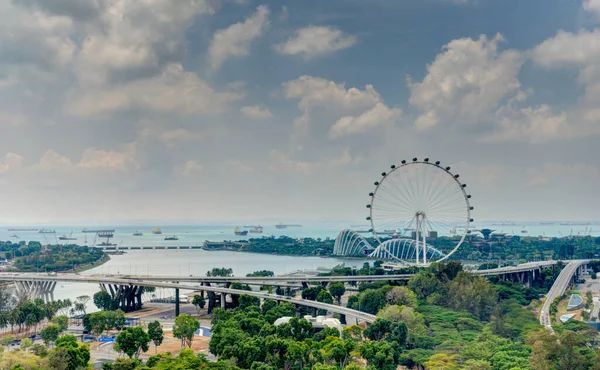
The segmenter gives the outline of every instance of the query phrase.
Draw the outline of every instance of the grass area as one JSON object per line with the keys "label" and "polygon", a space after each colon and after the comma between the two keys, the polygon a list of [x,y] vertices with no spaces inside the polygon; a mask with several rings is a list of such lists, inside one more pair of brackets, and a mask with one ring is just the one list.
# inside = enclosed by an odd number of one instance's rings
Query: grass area
{"label": "grass area", "polygon": [[102,265],[110,260],[110,256],[107,254],[104,255],[104,256],[92,264],[85,266],[79,267],[74,271],[77,272],[81,272],[89,270]]}
{"label": "grass area", "polygon": [[582,293],[582,291],[578,290],[569,290],[565,293],[568,294],[577,294],[581,295]]}

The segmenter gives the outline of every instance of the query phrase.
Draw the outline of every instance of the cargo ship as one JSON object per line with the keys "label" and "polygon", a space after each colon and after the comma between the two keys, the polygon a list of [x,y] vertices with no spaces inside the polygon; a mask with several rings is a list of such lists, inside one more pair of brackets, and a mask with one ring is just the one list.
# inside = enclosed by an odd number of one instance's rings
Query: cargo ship
{"label": "cargo ship", "polygon": [[15,228],[12,227],[8,228],[8,231],[19,232],[29,232],[29,231],[33,232],[37,232],[38,230],[39,229],[22,228]]}
{"label": "cargo ship", "polygon": [[143,236],[143,233],[139,231],[135,231],[133,234],[133,236]]}
{"label": "cargo ship", "polygon": [[248,234],[248,231],[246,230],[242,230],[238,227],[236,227],[234,231],[235,235],[244,236]]}
{"label": "cargo ship", "polygon": [[39,233],[46,234],[53,234],[57,232],[55,230],[45,229],[41,229],[37,232]]}
{"label": "cargo ship", "polygon": [[77,238],[73,238],[72,235],[72,231],[68,237],[66,234],[61,235],[58,239],[61,240],[77,240]]}
{"label": "cargo ship", "polygon": [[263,227],[260,225],[252,227],[249,231],[251,233],[263,233]]}
{"label": "cargo ship", "polygon": [[153,234],[162,234],[162,232],[160,228],[153,228],[152,231]]}
{"label": "cargo ship", "polygon": [[178,237],[176,236],[168,236],[163,239],[166,241],[173,241],[178,240]]}
{"label": "cargo ship", "polygon": [[279,224],[276,225],[276,228],[279,229],[286,229],[287,227],[287,225],[279,223]]}
{"label": "cargo ship", "polygon": [[83,230],[82,228],[82,233],[100,233],[102,232],[113,233],[116,231],[113,229],[90,229],[84,228]]}

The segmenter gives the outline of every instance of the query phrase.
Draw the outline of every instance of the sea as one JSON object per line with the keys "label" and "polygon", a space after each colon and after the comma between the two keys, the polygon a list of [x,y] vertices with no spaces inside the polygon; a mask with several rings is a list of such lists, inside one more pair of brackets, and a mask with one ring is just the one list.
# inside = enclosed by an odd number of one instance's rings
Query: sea
{"label": "sea", "polygon": [[[68,243],[92,246],[106,240],[98,237],[93,233],[83,233],[82,229],[115,229],[114,237],[109,242],[124,246],[196,246],[201,245],[206,241],[225,241],[246,240],[250,238],[287,236],[297,238],[309,237],[314,238],[335,238],[342,229],[368,230],[370,225],[357,223],[353,224],[344,222],[306,224],[279,229],[273,224],[263,226],[263,234],[249,233],[245,236],[238,236],[234,234],[235,227],[246,229],[243,224],[237,225],[226,224],[208,225],[172,225],[168,226],[154,225],[141,226],[123,225],[102,226],[88,225],[58,226],[44,226],[43,229],[54,230],[55,233],[45,234],[34,231],[9,231],[10,227],[17,229],[33,228],[43,228],[37,226],[8,225],[0,226],[0,240],[23,241],[35,240],[47,244],[61,244],[66,242],[58,239],[61,234],[75,239]],[[511,235],[556,237],[575,236],[600,236],[600,222],[560,222],[550,223],[530,222],[526,223],[489,221],[471,225],[472,230],[488,228],[493,230]],[[152,234],[152,228],[161,228],[162,234]],[[167,241],[163,239],[169,236],[177,236],[178,240]],[[132,236],[135,231],[143,232],[143,236]],[[438,231],[439,235],[444,235],[444,231]]]}
{"label": "sea", "polygon": [[[241,276],[254,271],[263,270],[270,270],[277,274],[282,274],[329,269],[343,263],[347,266],[361,266],[367,260],[351,258],[276,255],[226,251],[208,251],[200,249],[162,250],[130,250],[122,255],[112,255],[110,260],[104,264],[80,274],[85,275],[122,274],[149,275],[203,276],[214,267],[232,268],[234,275]],[[93,245],[104,240],[94,239],[94,233],[82,233],[82,228],[95,229],[115,229],[114,237],[110,242],[125,246],[190,246],[201,245],[206,241],[242,240],[255,237],[268,236],[288,236],[296,238],[308,237],[317,238],[335,238],[339,231],[348,228],[358,230],[369,229],[368,225],[333,222],[305,225],[280,229],[274,225],[263,225],[263,234],[248,234],[248,236],[235,236],[234,231],[236,226],[242,227],[250,225],[179,225],[163,226],[159,225],[137,226],[118,225],[97,227],[93,225],[61,226],[43,226],[44,229],[56,230],[55,234],[43,234],[33,231],[9,231],[7,226],[0,228],[0,240],[25,241],[39,241],[45,244],[66,243],[57,239],[61,234],[77,238],[71,243]],[[590,223],[535,223],[490,222],[473,225],[473,229],[487,228],[513,235],[556,237],[575,235],[600,236],[600,222]],[[54,299],[72,299],[85,295],[91,296],[100,289],[97,283],[60,283],[55,288]],[[174,293],[172,289],[159,289],[153,293],[145,293],[144,300],[172,297]],[[152,234],[151,229],[159,226],[162,231],[161,235]],[[164,237],[176,235],[179,241],[165,241]],[[92,312],[96,310],[90,300],[87,311]],[[31,228],[31,226],[10,225],[14,228]],[[135,231],[141,231],[144,236],[132,236]]]}

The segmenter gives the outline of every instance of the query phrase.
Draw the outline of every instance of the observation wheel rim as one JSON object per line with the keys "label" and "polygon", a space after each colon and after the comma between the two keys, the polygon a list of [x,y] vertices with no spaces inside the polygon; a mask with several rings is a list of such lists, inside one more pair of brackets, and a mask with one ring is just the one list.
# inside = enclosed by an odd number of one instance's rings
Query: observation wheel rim
{"label": "observation wheel rim", "polygon": [[443,171],[452,178],[459,187],[465,200],[467,214],[466,223],[461,238],[451,251],[441,258],[436,260],[435,262],[443,261],[447,259],[458,250],[468,235],[469,227],[471,223],[471,211],[470,196],[465,189],[465,185],[456,177],[454,173],[438,164],[423,160],[416,160],[408,161],[399,165],[395,165],[390,171],[385,173],[377,183],[371,197],[369,205],[369,219],[371,226],[371,232],[378,243],[381,244],[382,242],[376,231],[373,215],[373,206],[377,192],[386,178],[396,171],[410,165],[429,165]]}

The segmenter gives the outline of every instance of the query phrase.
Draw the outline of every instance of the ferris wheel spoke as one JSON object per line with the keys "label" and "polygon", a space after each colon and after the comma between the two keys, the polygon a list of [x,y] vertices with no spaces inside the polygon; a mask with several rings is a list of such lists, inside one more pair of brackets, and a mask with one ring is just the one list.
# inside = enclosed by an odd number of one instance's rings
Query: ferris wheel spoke
{"label": "ferris wheel spoke", "polygon": [[447,174],[445,179],[441,179],[440,184],[440,185],[436,187],[436,191],[432,195],[429,201],[430,204],[436,204],[437,202],[441,202],[445,200],[448,194],[448,187],[451,186],[451,181],[453,182],[454,180],[448,178]]}
{"label": "ferris wheel spoke", "polygon": [[387,181],[389,179],[390,186],[394,187],[397,190],[397,194],[404,200],[407,207],[412,208],[414,207],[413,202],[407,194],[408,194],[406,187],[406,185],[402,185],[405,183],[397,183],[397,177],[395,172],[391,172],[386,178]]}
{"label": "ferris wheel spoke", "polygon": [[387,199],[387,198],[391,198],[395,200],[395,202],[399,205],[405,206],[409,208],[411,207],[410,203],[408,203],[408,200],[402,198],[395,195],[396,194],[394,191],[390,191],[384,186],[380,185],[380,190],[381,190],[385,191],[383,193],[378,191],[374,196],[377,198],[378,197],[383,201],[385,202],[384,197]]}

